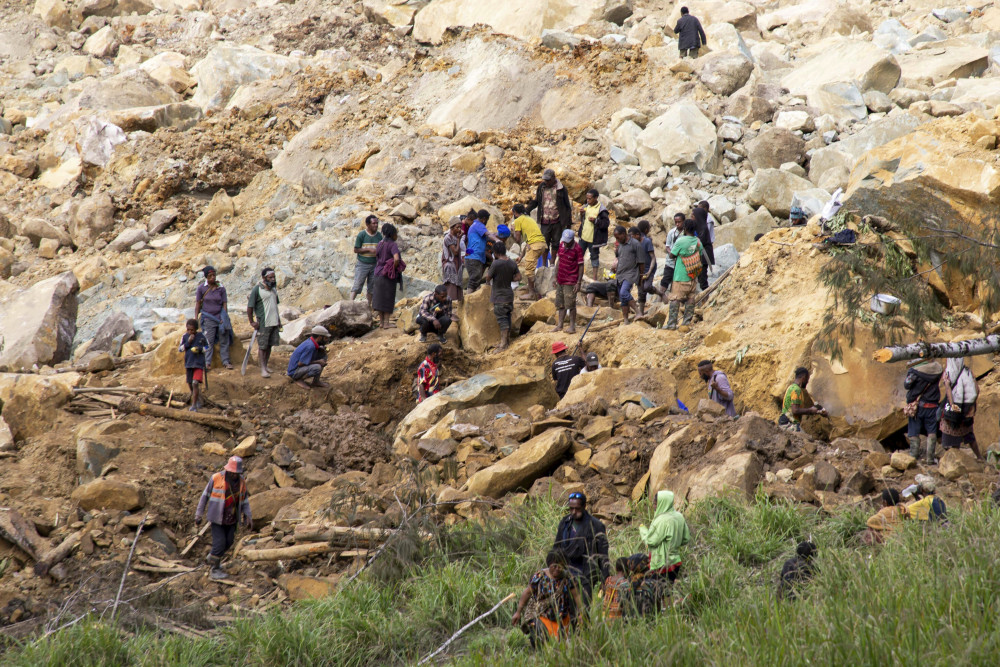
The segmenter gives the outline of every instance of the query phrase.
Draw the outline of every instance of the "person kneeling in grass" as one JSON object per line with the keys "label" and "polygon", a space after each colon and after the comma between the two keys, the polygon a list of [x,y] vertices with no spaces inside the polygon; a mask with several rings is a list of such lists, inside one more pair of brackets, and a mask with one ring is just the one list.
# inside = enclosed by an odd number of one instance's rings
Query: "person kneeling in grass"
{"label": "person kneeling in grass", "polygon": [[[535,573],[521,596],[512,619],[513,624],[520,627],[528,635],[533,649],[541,642],[549,638],[565,638],[569,632],[573,616],[584,608],[580,592],[573,577],[568,576],[565,556],[562,551],[553,549],[546,556],[546,567]],[[532,599],[537,610],[537,616],[528,620],[522,624],[522,615],[525,608]]]}
{"label": "person kneeling in grass", "polygon": [[867,520],[867,530],[862,533],[861,538],[862,543],[869,545],[879,544],[885,542],[885,537],[893,532],[909,516],[906,507],[902,505],[899,492],[895,489],[887,488],[881,492],[883,508]]}

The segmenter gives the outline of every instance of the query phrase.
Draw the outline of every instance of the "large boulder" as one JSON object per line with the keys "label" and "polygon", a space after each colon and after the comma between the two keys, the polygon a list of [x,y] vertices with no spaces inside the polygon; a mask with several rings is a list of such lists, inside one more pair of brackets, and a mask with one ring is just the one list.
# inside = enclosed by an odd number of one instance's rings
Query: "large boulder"
{"label": "large boulder", "polygon": [[66,4],[60,0],[36,0],[32,13],[42,19],[48,26],[65,30],[71,30],[74,25],[74,20]]}
{"label": "large boulder", "polygon": [[120,440],[124,434],[131,434],[132,428],[125,420],[93,420],[85,422],[78,427],[74,433],[77,461],[76,470],[80,483],[86,483],[100,477],[105,467],[121,450],[124,443]]}
{"label": "large boulder", "polygon": [[747,56],[740,53],[719,52],[711,54],[699,59],[700,63],[698,71],[698,76],[708,89],[719,95],[727,96],[742,88],[752,74],[754,67],[753,63]]}
{"label": "large boulder", "polygon": [[775,127],[766,127],[756,137],[746,143],[747,156],[754,170],[775,169],[786,163],[801,163],[805,156],[805,143],[801,137],[786,129]]}
{"label": "large boulder", "polygon": [[692,101],[676,102],[664,113],[651,121],[637,138],[640,148],[640,159],[657,165],[692,165],[699,170],[709,169],[716,160],[717,138],[715,126]]}
{"label": "large boulder", "polygon": [[49,239],[54,240],[61,246],[66,246],[70,245],[70,238],[66,232],[61,228],[56,226],[41,218],[34,217],[24,218],[19,227],[19,235],[27,237],[34,246],[38,247],[43,239]]}
{"label": "large boulder", "polygon": [[958,79],[981,76],[989,65],[988,59],[989,53],[986,49],[972,46],[951,46],[938,48],[917,50],[898,56],[904,82],[909,85],[928,77],[935,85],[949,79]]}
{"label": "large boulder", "polygon": [[278,514],[281,509],[293,504],[297,499],[306,494],[306,490],[295,487],[287,487],[268,490],[250,496],[249,501],[253,527],[257,529],[271,522]]}
{"label": "large boulder", "polygon": [[809,179],[817,185],[823,186],[822,182],[826,174],[831,171],[841,172],[846,169],[849,174],[857,161],[866,152],[911,132],[922,123],[921,119],[913,114],[897,111],[873,123],[843,139],[812,152],[809,163]]}
{"label": "large boulder", "polygon": [[744,89],[730,96],[726,102],[725,113],[738,119],[747,125],[756,121],[765,122],[771,121],[783,93],[781,86],[761,84],[754,86],[748,86]]}
{"label": "large boulder", "polygon": [[459,200],[446,205],[438,209],[438,217],[444,229],[447,229],[452,218],[466,213],[471,210],[479,211],[485,209],[489,214],[488,228],[495,231],[498,225],[504,223],[504,217],[500,209],[475,197],[468,195]]}
{"label": "large boulder", "polygon": [[85,248],[93,244],[101,234],[113,228],[115,208],[110,195],[105,192],[93,194],[82,201],[76,210],[69,227],[69,233],[74,245],[79,248]]}
{"label": "large boulder", "polygon": [[[175,376],[184,376],[185,372],[184,365],[184,354],[178,351],[181,339],[185,332],[179,329],[163,337],[153,352],[150,369],[150,375],[154,377]],[[231,359],[237,363],[243,359],[246,351],[239,337],[235,337],[230,346]],[[217,369],[222,367],[221,355],[217,353],[212,356],[212,369]]]}
{"label": "large boulder", "polygon": [[595,372],[577,375],[572,381],[566,395],[558,402],[558,407],[566,407],[579,404],[588,404],[601,398],[611,402],[637,394],[646,398],[655,406],[676,406],[677,395],[675,378],[669,370],[664,368],[603,368]]}
{"label": "large boulder", "polygon": [[78,282],[74,274],[68,271],[57,276],[39,282],[28,288],[15,291],[0,302],[0,340],[4,341],[3,349],[0,353],[0,365],[10,369],[30,368],[35,365],[51,365],[68,359],[76,330]]}
{"label": "large boulder", "polygon": [[889,93],[899,81],[901,69],[896,59],[871,42],[840,37],[834,37],[815,44],[810,50],[814,55],[782,78],[781,82],[793,95],[808,95],[825,84],[846,82],[855,84],[862,93],[873,90]]}
{"label": "large boulder", "polygon": [[130,340],[136,335],[131,319],[123,312],[111,312],[100,325],[95,333],[87,352],[106,351],[112,351],[116,340],[120,341],[119,345]]}
{"label": "large boulder", "polygon": [[299,59],[271,53],[249,45],[221,45],[214,48],[200,61],[193,66],[190,71],[197,81],[197,89],[191,101],[206,111],[223,109],[240,86],[262,79],[266,79],[285,74],[296,72],[301,68]]}
{"label": "large boulder", "polygon": [[420,42],[439,44],[447,29],[454,26],[470,27],[476,24],[487,24],[497,32],[508,34],[521,39],[528,40],[540,37],[543,30],[564,31],[603,18],[606,0],[512,0],[499,5],[461,0],[431,0],[416,14],[414,21],[413,38]]}
{"label": "large boulder", "polygon": [[750,246],[758,234],[766,234],[776,227],[776,222],[767,210],[763,208],[731,223],[716,227],[716,245],[720,246],[727,243],[732,243],[737,250],[741,252]]}
{"label": "large boulder", "polygon": [[751,180],[747,193],[747,200],[753,206],[763,206],[772,213],[784,218],[788,218],[794,194],[798,191],[809,190],[815,188],[811,182],[788,171],[777,169],[760,169]]}
{"label": "large boulder", "polygon": [[49,376],[26,374],[5,374],[0,375],[0,403],[2,407],[0,414],[8,425],[15,439],[21,440],[48,432],[60,414],[61,408],[73,398],[73,387],[80,382],[80,375],[76,373],[67,373]]}
{"label": "large boulder", "polygon": [[423,401],[403,418],[396,430],[394,447],[397,452],[407,453],[409,449],[408,442],[436,424],[450,411],[494,403],[506,403],[516,414],[526,414],[529,408],[537,404],[552,408],[558,400],[548,366],[521,366],[500,368],[476,375],[468,379],[451,385],[439,393]]}
{"label": "large boulder", "polygon": [[308,338],[313,327],[322,326],[328,329],[334,338],[339,338],[347,336],[356,337],[363,335],[371,330],[371,313],[365,301],[339,301],[328,308],[310,313],[291,322],[283,324],[283,330],[280,335],[281,343],[296,346]]}
{"label": "large boulder", "polygon": [[667,436],[654,451],[650,461],[648,470],[649,478],[649,496],[654,499],[658,492],[667,488],[666,481],[671,474],[671,454],[675,446],[687,441],[689,427],[685,427]]}
{"label": "large boulder", "polygon": [[491,466],[477,472],[468,479],[468,491],[477,495],[498,498],[510,491],[520,488],[528,489],[534,480],[548,472],[553,466],[557,464],[573,442],[572,431],[565,428],[557,428],[548,430],[522,444],[510,455]]}
{"label": "large boulder", "polygon": [[122,481],[102,478],[89,482],[78,487],[71,493],[71,499],[77,502],[81,509],[86,511],[97,510],[113,510],[132,511],[142,508],[145,503],[145,496],[142,490],[136,485]]}
{"label": "large boulder", "polygon": [[164,105],[181,102],[180,96],[170,88],[155,80],[146,72],[140,69],[133,69],[100,81],[96,81],[85,86],[76,102],[80,109],[109,110],[117,110]]}
{"label": "large boulder", "polygon": [[[493,310],[493,305],[490,301],[492,288],[488,285],[484,285],[475,292],[465,295],[464,301],[456,306],[456,313],[459,317],[458,332],[464,349],[478,353],[484,353],[499,344],[500,338],[500,331]],[[515,312],[512,318],[511,331],[516,332],[520,330],[521,323],[519,310],[515,304]]]}

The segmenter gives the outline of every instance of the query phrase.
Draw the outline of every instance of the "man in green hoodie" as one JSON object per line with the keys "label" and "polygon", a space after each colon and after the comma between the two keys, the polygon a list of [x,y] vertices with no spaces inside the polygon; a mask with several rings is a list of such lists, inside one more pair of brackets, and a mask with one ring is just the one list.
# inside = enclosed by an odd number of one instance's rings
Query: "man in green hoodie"
{"label": "man in green hoodie", "polygon": [[679,573],[681,562],[679,550],[690,541],[690,532],[685,519],[674,507],[674,492],[667,490],[662,490],[657,493],[657,507],[649,527],[641,526],[638,532],[650,551],[649,577],[657,579],[664,593],[659,597],[664,598],[668,583],[675,581]]}

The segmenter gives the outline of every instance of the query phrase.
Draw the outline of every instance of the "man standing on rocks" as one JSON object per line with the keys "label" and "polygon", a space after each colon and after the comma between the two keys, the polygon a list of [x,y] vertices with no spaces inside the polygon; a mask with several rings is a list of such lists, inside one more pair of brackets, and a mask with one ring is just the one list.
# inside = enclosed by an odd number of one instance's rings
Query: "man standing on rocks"
{"label": "man standing on rocks", "polygon": [[681,305],[684,305],[683,325],[690,325],[693,320],[695,305],[693,299],[696,289],[695,279],[703,270],[703,249],[700,241],[696,235],[696,226],[694,220],[684,220],[684,233],[674,244],[670,252],[675,258],[675,268],[670,297],[668,320],[665,328],[669,330],[677,329]]}
{"label": "man standing on rocks", "polygon": [[463,263],[466,250],[461,218],[453,223],[443,239],[441,260],[442,266],[442,281],[446,287],[449,298],[453,301],[463,301],[462,280]]}
{"label": "man standing on rocks", "polygon": [[560,399],[564,397],[573,378],[580,374],[585,367],[585,362],[581,357],[568,355],[566,343],[558,341],[552,345],[552,353],[556,356],[552,368],[552,376],[555,382],[555,390]]}
{"label": "man standing on rocks", "polygon": [[658,288],[655,288],[656,292],[661,296],[661,301],[666,302],[668,293],[670,292],[673,281],[676,263],[675,255],[671,252],[674,244],[683,233],[683,229],[685,218],[684,214],[680,213],[675,213],[673,217],[674,227],[667,233],[665,246],[666,250],[665,257],[665,266],[661,280]]}
{"label": "man standing on rocks", "polygon": [[469,279],[466,292],[473,293],[482,285],[486,263],[487,240],[498,241],[497,237],[488,231],[485,222],[489,219],[488,211],[482,210],[478,212],[472,211],[467,215],[473,222],[469,225],[465,266]]}
{"label": "man standing on rocks", "polygon": [[698,58],[700,47],[707,43],[707,38],[700,22],[696,17],[690,15],[689,10],[686,6],[682,6],[680,10],[681,16],[673,30],[678,39],[678,46],[681,58]]}
{"label": "man standing on rocks", "polygon": [[600,249],[606,245],[608,240],[608,230],[610,219],[607,208],[599,202],[599,191],[592,188],[586,192],[586,204],[580,214],[581,224],[578,232],[582,249],[586,252],[589,250],[590,258],[593,271],[593,279],[597,280],[600,263],[599,258]]}
{"label": "man standing on rocks", "polygon": [[440,365],[442,354],[442,346],[436,342],[428,346],[425,358],[418,367],[416,379],[417,404],[440,391],[439,385]]}
{"label": "man standing on rocks", "polygon": [[268,267],[263,269],[261,273],[262,277],[261,281],[253,287],[249,295],[247,312],[250,325],[257,331],[258,351],[258,358],[261,370],[261,376],[268,379],[271,375],[268,366],[272,348],[280,344],[279,333],[281,326],[280,317],[278,309],[279,300],[276,289],[276,276],[273,268]]}
{"label": "man standing on rocks", "polygon": [[570,572],[578,578],[584,605],[588,605],[591,599],[593,587],[600,585],[609,573],[609,545],[605,525],[587,511],[587,498],[581,491],[569,494],[568,504],[569,512],[559,523],[553,547],[565,553]]}
{"label": "man standing on rocks", "polygon": [[250,529],[252,525],[249,496],[243,474],[243,459],[237,456],[232,456],[222,471],[213,474],[203,492],[196,510],[195,523],[199,525],[204,515],[211,524],[212,550],[205,560],[211,569],[210,578],[214,580],[224,579],[228,576],[221,566],[221,560],[226,551],[234,544],[237,527],[242,524],[245,528]]}
{"label": "man standing on rocks", "polygon": [[908,417],[907,440],[910,446],[910,455],[916,459],[920,459],[920,436],[922,431],[927,435],[926,460],[929,465],[934,462],[937,441],[938,421],[938,408],[941,398],[940,383],[944,370],[937,360],[921,360],[908,370],[904,382],[904,388],[907,392],[904,413]]}
{"label": "man standing on rocks", "polygon": [[230,346],[233,335],[232,327],[228,312],[228,302],[226,288],[217,282],[215,267],[206,266],[202,271],[206,281],[197,287],[196,294],[195,319],[200,321],[200,325],[208,343],[205,352],[205,370],[210,369],[215,345],[217,341],[223,365],[228,371],[233,368],[230,358]]}
{"label": "man standing on rocks", "polygon": [[452,312],[453,302],[448,296],[447,287],[443,284],[435,287],[434,291],[425,297],[421,303],[416,320],[420,330],[420,342],[426,342],[427,333],[435,333],[442,344],[446,342],[446,333],[452,322],[458,319]]}
{"label": "man standing on rocks", "polygon": [[708,288],[709,284],[708,274],[709,268],[715,264],[714,249],[713,241],[715,233],[711,231],[708,221],[708,210],[695,205],[692,214],[696,227],[696,233],[704,251],[702,258],[702,262],[703,268],[698,277],[699,285],[703,291]]}
{"label": "man standing on rocks", "polygon": [[640,276],[644,275],[644,267],[640,260],[642,251],[640,244],[636,239],[631,236],[624,226],[619,225],[615,228],[614,235],[619,245],[616,272],[617,295],[620,302],[623,318],[623,324],[630,324],[630,308],[632,299],[631,292],[632,287],[638,284]]}
{"label": "man standing on rocks", "polygon": [[515,204],[513,208],[513,214],[515,218],[513,222],[513,240],[522,247],[522,255],[524,259],[524,268],[523,273],[528,284],[529,298],[537,301],[540,297],[535,288],[534,278],[539,258],[543,258],[544,264],[548,266],[546,251],[547,247],[545,238],[535,220],[526,214],[526,210],[523,204]]}
{"label": "man standing on rocks", "polygon": [[562,231],[572,226],[572,210],[568,192],[561,182],[557,179],[553,169],[544,169],[542,181],[537,188],[535,198],[526,204],[527,210],[538,209],[537,218],[544,236],[550,257],[554,259],[557,253]]}
{"label": "man standing on rocks", "polygon": [[710,400],[714,401],[725,408],[726,416],[737,417],[734,402],[735,396],[725,373],[720,370],[715,370],[711,360],[703,360],[698,365],[698,372],[703,381],[708,384]]}
{"label": "man standing on rocks", "polygon": [[378,230],[378,218],[374,215],[368,215],[365,220],[365,228],[360,231],[356,237],[354,245],[354,252],[357,256],[354,275],[354,280],[349,299],[354,301],[364,287],[370,309],[372,301],[372,294],[376,261],[375,253],[378,243],[383,239]]}
{"label": "man standing on rocks", "polygon": [[569,321],[568,333],[576,333],[576,300],[582,283],[584,271],[584,252],[580,244],[575,242],[574,232],[570,229],[565,229],[562,234],[556,262],[556,276],[557,280],[555,301],[557,324],[554,331],[562,331],[564,319],[568,313]]}
{"label": "man standing on rocks", "polygon": [[[311,331],[311,336],[297,346],[290,357],[287,370],[288,377],[302,388],[326,388],[330,386],[320,379],[323,370],[327,363],[327,356],[325,348],[331,337],[330,332],[322,326],[315,326]],[[312,382],[308,384],[304,381],[308,378],[312,378]]]}
{"label": "man standing on rocks", "polygon": [[520,280],[520,274],[516,263],[507,257],[506,247],[501,243],[494,245],[494,259],[487,273],[487,280],[491,285],[491,300],[500,333],[500,343],[495,350],[499,352],[505,349],[509,346],[511,322],[514,304],[514,284]]}
{"label": "man standing on rocks", "polygon": [[810,376],[809,371],[803,367],[798,367],[794,373],[794,381],[786,390],[783,401],[783,409],[778,421],[778,425],[790,430],[801,431],[801,416],[806,415],[817,415],[827,416],[827,411],[818,405],[814,405],[806,389]]}
{"label": "man standing on rocks", "polygon": [[643,317],[647,295],[656,293],[653,284],[657,267],[654,247],[649,235],[651,227],[647,220],[641,220],[634,229],[632,237],[640,243],[640,261],[644,268],[644,273],[640,276],[637,290],[638,316]]}

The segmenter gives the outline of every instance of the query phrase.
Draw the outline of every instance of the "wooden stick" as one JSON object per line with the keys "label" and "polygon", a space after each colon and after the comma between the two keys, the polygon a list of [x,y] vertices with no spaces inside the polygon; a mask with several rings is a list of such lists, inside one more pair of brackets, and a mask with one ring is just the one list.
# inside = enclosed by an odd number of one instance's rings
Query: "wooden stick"
{"label": "wooden stick", "polygon": [[74,387],[72,391],[76,394],[95,393],[132,393],[136,394],[143,393],[147,393],[148,390],[136,388],[120,387]]}
{"label": "wooden stick", "polygon": [[136,546],[138,542],[145,523],[145,516],[139,525],[125,564],[120,584],[114,603],[112,611],[112,620],[116,619],[117,611],[120,601],[126,578],[130,568],[132,558],[134,554]]}
{"label": "wooden stick", "polygon": [[118,407],[123,412],[164,418],[195,423],[213,428],[230,431],[237,431],[241,426],[241,420],[228,416],[187,411],[141,403],[133,397],[127,397],[122,399]]}
{"label": "wooden stick", "polygon": [[694,302],[696,306],[706,299],[714,291],[715,291],[730,274],[736,266],[736,263],[728,269],[708,288],[700,293],[696,298]]}
{"label": "wooden stick", "polygon": [[210,522],[206,522],[202,528],[186,547],[179,553],[181,557],[185,556],[190,550],[207,531],[211,525]]}
{"label": "wooden stick", "polygon": [[56,547],[45,553],[36,563],[34,567],[34,571],[37,576],[46,576],[49,572],[51,567],[63,560],[73,552],[79,544],[83,536],[84,531],[80,530],[73,533],[68,536]]}
{"label": "wooden stick", "polygon": [[333,550],[332,546],[325,542],[311,543],[279,548],[254,550],[246,550],[241,553],[242,558],[247,561],[254,562],[258,561],[291,560],[318,554],[328,553]]}
{"label": "wooden stick", "polygon": [[320,541],[331,542],[335,541],[342,542],[347,538],[351,538],[370,544],[374,542],[380,542],[388,538],[395,531],[388,529],[344,527],[321,524],[301,524],[294,527],[293,536],[296,542],[315,542]]}
{"label": "wooden stick", "polygon": [[426,663],[444,650],[456,639],[472,626],[478,623],[495,612],[506,603],[516,597],[517,593],[511,593],[486,612],[480,615],[465,625],[456,632],[436,650],[418,662],[418,666]]}

